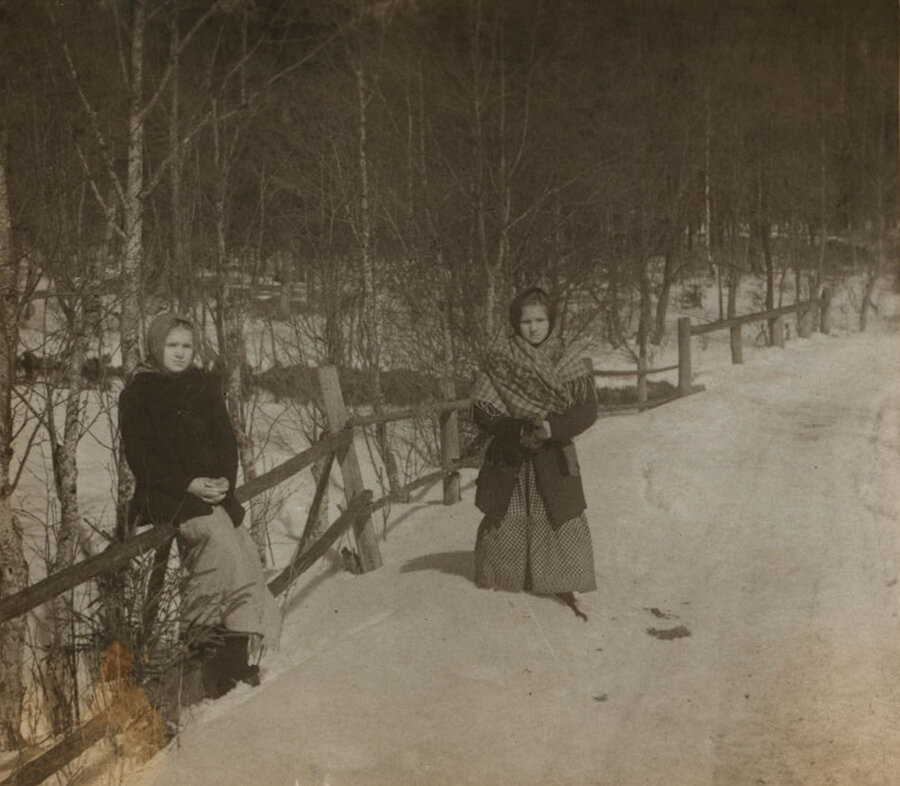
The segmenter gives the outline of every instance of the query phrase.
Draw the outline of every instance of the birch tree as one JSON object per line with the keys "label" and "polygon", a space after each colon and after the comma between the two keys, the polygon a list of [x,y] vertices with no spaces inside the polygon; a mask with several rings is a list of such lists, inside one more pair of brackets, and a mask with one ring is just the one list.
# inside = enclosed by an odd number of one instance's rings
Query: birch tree
{"label": "birch tree", "polygon": [[[12,245],[7,169],[8,151],[5,125],[6,107],[0,104],[0,213],[0,598],[11,596],[25,588],[28,581],[28,568],[25,558],[21,528],[12,508],[13,480],[11,474],[15,426],[13,420],[12,396],[16,372],[19,309],[18,266]],[[0,624],[0,666],[2,670],[0,681],[0,750],[15,750],[22,746],[21,724],[24,687],[22,675],[25,627],[24,616]],[[0,99],[6,95],[6,84],[0,71]]]}

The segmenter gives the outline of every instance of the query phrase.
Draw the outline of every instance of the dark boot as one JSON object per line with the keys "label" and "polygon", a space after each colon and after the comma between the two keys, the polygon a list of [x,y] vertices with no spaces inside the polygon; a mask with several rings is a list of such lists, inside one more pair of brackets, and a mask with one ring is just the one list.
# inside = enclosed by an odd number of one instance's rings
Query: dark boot
{"label": "dark boot", "polygon": [[201,675],[206,696],[214,699],[223,696],[241,682],[256,686],[260,684],[258,665],[249,665],[248,654],[249,636],[237,634],[228,631],[223,631],[217,643],[206,648],[206,653],[201,662]]}
{"label": "dark boot", "polygon": [[575,615],[584,621],[588,621],[588,617],[579,609],[573,592],[564,592],[562,593],[557,593],[557,597],[565,604],[571,608]]}
{"label": "dark boot", "polygon": [[229,676],[236,682],[240,681],[255,686],[260,684],[258,665],[249,665],[249,656],[248,651],[249,637],[244,635],[231,635],[226,638],[225,646],[227,651],[227,667]]}
{"label": "dark boot", "polygon": [[209,698],[215,699],[221,697],[235,687],[236,681],[231,674],[230,661],[230,654],[227,643],[218,644],[201,660],[201,676],[205,695]]}
{"label": "dark boot", "polygon": [[188,661],[195,668],[199,678],[199,686],[203,694],[197,696],[197,701],[206,698],[217,698],[225,693],[233,686],[225,676],[225,641],[226,629],[217,626],[197,625],[189,628],[183,635],[188,651]]}

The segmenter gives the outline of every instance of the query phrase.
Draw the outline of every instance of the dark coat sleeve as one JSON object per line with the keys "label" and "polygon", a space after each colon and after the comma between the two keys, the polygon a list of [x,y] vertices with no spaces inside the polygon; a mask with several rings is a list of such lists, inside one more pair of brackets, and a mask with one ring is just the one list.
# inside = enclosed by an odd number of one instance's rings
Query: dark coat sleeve
{"label": "dark coat sleeve", "polygon": [[183,497],[192,479],[183,472],[178,462],[160,452],[159,441],[154,433],[154,427],[146,407],[144,398],[136,385],[124,388],[119,401],[119,425],[126,460],[139,486],[148,491],[153,490],[179,501]]}
{"label": "dark coat sleeve", "polygon": [[597,420],[598,407],[594,383],[592,377],[587,377],[580,381],[580,389],[584,391],[579,401],[562,413],[550,413],[547,418],[551,431],[551,441],[565,443],[586,430]]}
{"label": "dark coat sleeve", "polygon": [[504,415],[492,415],[476,404],[473,408],[473,419],[491,438],[476,483],[475,504],[491,521],[499,521],[504,515],[519,472],[527,452],[521,443],[521,436],[527,420]]}
{"label": "dark coat sleeve", "polygon": [[518,467],[523,459],[524,451],[521,441],[522,433],[528,421],[522,418],[516,418],[505,415],[494,415],[487,412],[476,403],[473,407],[473,420],[480,427],[492,438],[486,454],[486,462],[500,462]]}
{"label": "dark coat sleeve", "polygon": [[551,437],[543,443],[542,448],[533,458],[538,488],[553,525],[557,526],[577,515],[585,509],[586,504],[579,465],[572,438],[583,432],[595,422],[597,415],[597,402],[593,379],[586,377],[578,381],[578,389],[582,392],[578,401],[563,412],[549,414],[547,419],[551,429]]}
{"label": "dark coat sleeve", "polygon": [[473,407],[473,420],[484,430],[493,437],[505,441],[518,440],[524,423],[524,419],[503,415],[491,415],[476,402]]}

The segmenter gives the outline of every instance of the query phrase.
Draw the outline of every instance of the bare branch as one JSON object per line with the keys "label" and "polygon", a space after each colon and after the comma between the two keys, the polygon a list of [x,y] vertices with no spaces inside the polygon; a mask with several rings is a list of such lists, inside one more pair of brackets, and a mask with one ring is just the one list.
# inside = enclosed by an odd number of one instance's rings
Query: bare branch
{"label": "bare branch", "polygon": [[98,143],[99,149],[102,157],[120,200],[124,203],[125,198],[124,189],[117,175],[115,164],[109,145],[100,127],[97,112],[91,104],[82,87],[68,44],[59,29],[55,14],[51,8],[49,12],[54,27],[57,31],[62,49],[68,69],[68,73],[82,105],[89,119],[91,128]]}

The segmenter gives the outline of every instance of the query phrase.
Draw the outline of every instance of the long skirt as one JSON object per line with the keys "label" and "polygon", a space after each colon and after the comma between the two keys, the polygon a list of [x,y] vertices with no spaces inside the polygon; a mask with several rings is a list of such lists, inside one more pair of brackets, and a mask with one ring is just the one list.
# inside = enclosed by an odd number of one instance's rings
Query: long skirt
{"label": "long skirt", "polygon": [[499,522],[484,519],[479,527],[475,549],[476,584],[480,587],[511,591],[527,590],[539,594],[553,594],[565,592],[586,592],[596,589],[591,535],[584,512],[554,528],[537,487],[533,465],[526,460],[520,472],[505,515]]}
{"label": "long skirt", "polygon": [[179,547],[189,573],[184,594],[186,617],[194,624],[222,628],[242,634],[261,636],[267,650],[277,647],[281,630],[282,614],[267,586],[256,546],[247,530],[233,525],[231,518],[221,507],[215,506],[211,514],[190,519],[181,524],[178,531]]}

